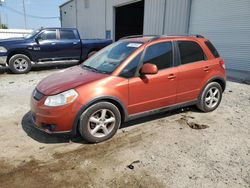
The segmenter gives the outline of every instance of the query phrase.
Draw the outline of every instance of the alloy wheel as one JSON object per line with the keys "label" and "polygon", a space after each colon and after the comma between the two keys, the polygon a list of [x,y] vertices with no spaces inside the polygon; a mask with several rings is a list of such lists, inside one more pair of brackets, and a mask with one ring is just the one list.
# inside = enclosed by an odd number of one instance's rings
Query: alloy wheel
{"label": "alloy wheel", "polygon": [[23,58],[19,58],[15,60],[14,63],[14,68],[18,71],[24,71],[28,68],[28,64],[27,60],[26,60]]}
{"label": "alloy wheel", "polygon": [[110,134],[115,127],[116,121],[115,116],[113,112],[107,109],[100,109],[92,114],[89,119],[88,122],[88,130],[92,136],[100,138],[104,137]]}
{"label": "alloy wheel", "polygon": [[209,89],[205,98],[205,103],[208,108],[213,108],[217,105],[219,101],[221,96],[220,97],[220,92],[218,88],[217,87],[213,87]]}

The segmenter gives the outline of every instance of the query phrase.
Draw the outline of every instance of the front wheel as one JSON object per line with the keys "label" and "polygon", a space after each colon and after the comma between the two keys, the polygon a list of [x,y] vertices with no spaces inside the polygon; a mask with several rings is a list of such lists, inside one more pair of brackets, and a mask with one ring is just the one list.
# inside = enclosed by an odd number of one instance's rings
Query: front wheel
{"label": "front wheel", "polygon": [[208,112],[214,111],[219,105],[221,101],[222,97],[222,88],[220,84],[216,82],[212,82],[208,84],[207,84],[203,91],[202,92],[199,98],[199,100],[197,106],[201,111]]}
{"label": "front wheel", "polygon": [[81,115],[79,125],[79,131],[82,137],[87,141],[91,143],[98,143],[104,141],[113,137],[119,128],[121,123],[121,115],[117,107],[111,103],[107,102],[100,102],[91,106]]}
{"label": "front wheel", "polygon": [[10,58],[9,63],[9,67],[12,72],[16,74],[23,74],[28,73],[31,69],[31,63],[30,59],[26,55],[20,54],[15,54],[17,55],[14,55]]}

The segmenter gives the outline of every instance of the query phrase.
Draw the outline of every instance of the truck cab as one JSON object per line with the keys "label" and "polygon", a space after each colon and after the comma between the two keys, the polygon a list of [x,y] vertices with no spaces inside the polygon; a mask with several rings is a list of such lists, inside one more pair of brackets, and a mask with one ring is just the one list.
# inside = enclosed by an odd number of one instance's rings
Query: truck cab
{"label": "truck cab", "polygon": [[8,66],[13,73],[21,74],[26,73],[30,71],[33,64],[60,62],[70,61],[81,62],[88,58],[92,54],[106,46],[112,43],[112,40],[100,39],[81,39],[78,30],[74,28],[43,28],[34,31],[30,34],[23,38],[7,39],[0,41],[0,65]]}

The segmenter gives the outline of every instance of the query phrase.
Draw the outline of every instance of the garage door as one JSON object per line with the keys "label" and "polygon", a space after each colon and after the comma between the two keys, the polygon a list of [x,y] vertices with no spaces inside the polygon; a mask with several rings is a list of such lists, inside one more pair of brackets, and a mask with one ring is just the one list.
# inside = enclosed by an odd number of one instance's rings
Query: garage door
{"label": "garage door", "polygon": [[221,55],[224,59],[226,63],[227,69],[241,70],[246,71],[250,71],[250,0],[242,0],[238,1],[232,0],[192,0],[190,18],[189,33],[196,34],[201,34],[205,36],[211,40],[217,48]]}

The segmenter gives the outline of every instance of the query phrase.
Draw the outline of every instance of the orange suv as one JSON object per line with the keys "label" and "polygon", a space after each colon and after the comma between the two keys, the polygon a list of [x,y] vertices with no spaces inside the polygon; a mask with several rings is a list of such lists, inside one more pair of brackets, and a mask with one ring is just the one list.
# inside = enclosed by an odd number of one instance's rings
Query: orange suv
{"label": "orange suv", "polygon": [[122,123],[131,119],[151,114],[157,112],[178,108],[190,105],[196,105],[201,111],[208,112],[215,110],[221,102],[223,92],[226,86],[225,65],[214,46],[205,38],[199,35],[193,36],[142,36],[128,37],[120,40],[105,48],[94,55],[78,66],[57,73],[46,78],[39,83],[33,93],[31,100],[31,104],[32,118],[36,127],[49,133],[59,133],[63,132],[80,133],[83,138],[89,142],[96,143],[109,139],[116,133]]}

